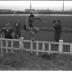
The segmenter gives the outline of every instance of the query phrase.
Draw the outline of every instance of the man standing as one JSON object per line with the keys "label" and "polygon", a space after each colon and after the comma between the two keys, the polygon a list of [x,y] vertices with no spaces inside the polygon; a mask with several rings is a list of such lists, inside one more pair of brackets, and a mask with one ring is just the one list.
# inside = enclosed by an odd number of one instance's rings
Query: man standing
{"label": "man standing", "polygon": [[17,38],[21,37],[21,24],[18,18],[15,25],[15,29],[16,37]]}
{"label": "man standing", "polygon": [[53,28],[54,26],[54,40],[57,42],[59,42],[61,35],[62,30],[61,21],[59,20],[55,21],[53,21],[54,25]]}

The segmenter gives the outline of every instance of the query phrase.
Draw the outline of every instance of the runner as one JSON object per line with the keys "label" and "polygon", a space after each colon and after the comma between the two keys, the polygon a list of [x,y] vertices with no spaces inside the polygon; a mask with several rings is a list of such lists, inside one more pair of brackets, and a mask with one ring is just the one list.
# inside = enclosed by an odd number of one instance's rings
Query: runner
{"label": "runner", "polygon": [[27,32],[28,30],[32,38],[31,39],[32,41],[35,40],[35,34],[39,32],[39,28],[33,25],[34,21],[37,20],[41,21],[41,19],[34,16],[35,15],[31,13],[29,17],[27,18],[25,22],[24,28]]}

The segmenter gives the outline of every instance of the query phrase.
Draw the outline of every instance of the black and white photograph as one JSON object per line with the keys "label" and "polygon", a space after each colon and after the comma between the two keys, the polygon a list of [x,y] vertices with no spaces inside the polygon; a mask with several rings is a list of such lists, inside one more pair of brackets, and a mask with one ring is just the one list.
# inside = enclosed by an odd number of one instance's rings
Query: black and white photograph
{"label": "black and white photograph", "polygon": [[0,71],[72,71],[72,24],[72,1],[62,0],[45,0],[47,1],[41,0],[23,0],[19,1],[21,0],[16,1],[18,0],[2,1],[0,0]]}

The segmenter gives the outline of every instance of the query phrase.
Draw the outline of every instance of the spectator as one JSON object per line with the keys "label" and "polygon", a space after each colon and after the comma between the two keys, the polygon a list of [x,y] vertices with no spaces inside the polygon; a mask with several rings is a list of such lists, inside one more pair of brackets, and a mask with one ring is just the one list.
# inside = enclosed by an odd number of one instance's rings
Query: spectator
{"label": "spectator", "polygon": [[17,38],[21,37],[21,24],[18,18],[15,25],[15,29],[16,37]]}
{"label": "spectator", "polygon": [[59,42],[61,35],[62,30],[61,21],[59,20],[55,21],[53,21],[54,25],[53,28],[54,26],[54,40],[57,42]]}

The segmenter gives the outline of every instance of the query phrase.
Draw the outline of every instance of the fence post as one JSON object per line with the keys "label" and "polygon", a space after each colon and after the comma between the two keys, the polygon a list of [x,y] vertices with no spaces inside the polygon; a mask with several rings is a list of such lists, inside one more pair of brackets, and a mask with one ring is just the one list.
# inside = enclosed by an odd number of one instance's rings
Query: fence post
{"label": "fence post", "polygon": [[49,40],[49,49],[48,54],[52,53],[51,52],[51,42]]}
{"label": "fence post", "polygon": [[6,39],[6,53],[8,53],[8,41]]}
{"label": "fence post", "polygon": [[3,48],[2,38],[0,39],[1,41],[1,56],[3,56],[3,51],[2,46]]}
{"label": "fence post", "polygon": [[59,53],[61,54],[63,51],[63,40],[59,40]]}
{"label": "fence post", "polygon": [[23,39],[24,41],[24,37],[20,37],[20,47],[22,50],[24,46]]}
{"label": "fence post", "polygon": [[45,42],[42,42],[42,50],[44,54],[45,48]]}
{"label": "fence post", "polygon": [[38,55],[39,46],[39,42],[37,40],[36,44],[37,42],[36,47],[36,55]]}
{"label": "fence post", "polygon": [[33,41],[31,41],[31,48],[30,46],[31,50],[31,54],[32,53],[33,47]]}
{"label": "fence post", "polygon": [[72,55],[72,44],[70,44],[70,52]]}

